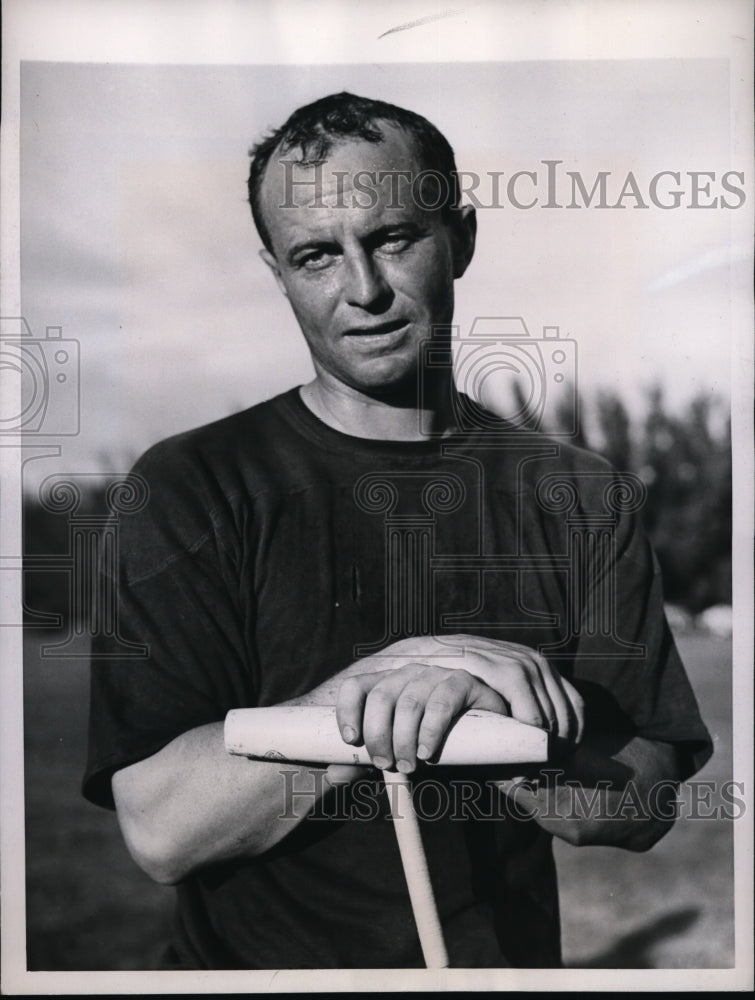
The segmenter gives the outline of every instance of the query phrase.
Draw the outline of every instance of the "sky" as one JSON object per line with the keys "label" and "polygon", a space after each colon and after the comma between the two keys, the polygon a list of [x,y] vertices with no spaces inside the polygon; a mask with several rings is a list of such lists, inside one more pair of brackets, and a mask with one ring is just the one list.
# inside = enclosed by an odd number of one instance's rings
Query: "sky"
{"label": "sky", "polygon": [[[727,402],[730,393],[731,257],[750,251],[731,246],[732,208],[693,209],[690,171],[714,173],[705,202],[724,194],[721,175],[746,168],[730,156],[729,65],[722,59],[652,59],[333,65],[122,65],[28,62],[21,66],[21,303],[35,338],[42,339],[48,326],[59,326],[80,345],[80,434],[66,441],[62,462],[66,471],[126,470],[137,455],[157,440],[250,405],[311,378],[311,363],[292,314],[258,255],[260,246],[245,199],[249,145],[299,105],[343,88],[410,107],[436,123],[455,148],[458,168],[482,177],[477,196],[484,206],[493,201],[491,172],[503,172],[502,207],[479,207],[477,256],[456,290],[460,344],[480,316],[521,316],[536,340],[544,326],[559,326],[560,336],[576,341],[576,382],[589,404],[599,389],[618,391],[634,414],[641,413],[647,387],[658,381],[677,410],[699,391]],[[648,209],[627,195],[621,208],[544,209],[547,160],[558,160],[559,197],[568,205],[571,192],[566,171],[578,172],[589,190],[600,171],[608,171],[608,204],[615,204],[630,170]],[[682,205],[667,211],[649,202],[648,184],[661,170],[681,173]],[[512,206],[504,186],[515,171],[533,171],[536,179],[521,177],[514,194],[526,204],[536,180],[541,204],[526,210]],[[32,480],[55,470],[53,459],[29,464]],[[659,183],[660,201],[674,185],[668,178]]]}

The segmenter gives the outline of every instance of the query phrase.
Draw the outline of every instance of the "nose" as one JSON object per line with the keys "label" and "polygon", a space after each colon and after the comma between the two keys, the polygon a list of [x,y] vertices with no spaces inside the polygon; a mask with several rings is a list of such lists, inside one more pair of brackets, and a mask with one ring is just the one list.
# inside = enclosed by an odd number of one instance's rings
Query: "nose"
{"label": "nose", "polygon": [[349,304],[374,312],[381,312],[392,302],[393,294],[391,288],[378,264],[364,248],[360,247],[351,250],[344,255],[345,274],[344,279],[344,293]]}

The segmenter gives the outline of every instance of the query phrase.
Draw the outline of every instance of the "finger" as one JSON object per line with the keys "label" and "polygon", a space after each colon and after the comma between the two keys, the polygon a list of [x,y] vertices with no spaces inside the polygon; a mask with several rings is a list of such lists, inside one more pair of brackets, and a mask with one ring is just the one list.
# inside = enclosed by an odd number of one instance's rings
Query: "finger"
{"label": "finger", "polygon": [[546,664],[543,672],[544,682],[550,693],[552,702],[555,706],[557,718],[556,724],[550,731],[554,735],[571,742],[575,740],[580,726],[580,719],[575,705],[566,690],[566,683],[558,672],[550,668]]}
{"label": "finger", "polygon": [[418,734],[417,757],[422,760],[431,759],[438,753],[448,731],[460,714],[471,708],[485,709],[502,714],[508,714],[506,706],[501,696],[464,670],[454,670],[434,688],[428,699]]}
{"label": "finger", "polygon": [[568,699],[573,712],[576,726],[574,734],[572,738],[575,743],[580,743],[584,734],[585,715],[584,700],[581,695],[571,683],[566,678],[560,678],[565,694]]}
{"label": "finger", "polygon": [[359,675],[351,676],[343,681],[339,688],[336,705],[336,717],[341,735],[345,742],[356,745],[363,744],[363,719],[364,707],[368,691],[378,678],[377,673],[366,673]]}
{"label": "finger", "polygon": [[538,655],[534,650],[515,644],[490,641],[486,644],[478,643],[474,649],[467,648],[467,670],[476,678],[496,691],[507,701],[512,716],[531,725],[545,728],[557,726],[557,712],[543,678],[538,661]]}
{"label": "finger", "polygon": [[544,683],[549,693],[554,714],[549,718],[548,731],[553,735],[568,740],[573,740],[577,727],[577,720],[570,701],[566,696],[561,686],[555,678],[545,675]]}
{"label": "finger", "polygon": [[408,681],[399,695],[395,705],[393,721],[393,752],[398,770],[404,773],[411,773],[416,767],[419,728],[426,709],[428,699],[437,685],[449,673],[441,668],[428,667],[420,676]]}
{"label": "finger", "polygon": [[[475,636],[451,636],[452,643],[463,643],[467,670],[511,701],[510,694],[517,706],[511,710],[522,721],[547,728],[552,733],[572,741],[581,730],[582,707],[580,698],[572,689],[568,691],[561,685],[561,678],[542,655],[523,645]],[[527,684],[539,710],[534,711],[531,701],[524,692]]]}
{"label": "finger", "polygon": [[369,690],[365,701],[363,719],[363,733],[365,745],[375,766],[383,770],[390,769],[394,766],[393,739],[394,717],[396,702],[409,681],[414,678],[423,676],[429,668],[422,664],[410,663],[379,678]]}
{"label": "finger", "polygon": [[519,721],[530,725],[546,728],[548,724],[548,713],[553,710],[544,708],[543,703],[549,704],[550,699],[545,700],[545,689],[538,671],[528,671],[523,668],[512,673],[505,683],[505,696],[509,704],[511,716]]}
{"label": "finger", "polygon": [[556,735],[571,742],[577,742],[581,739],[584,722],[584,706],[583,699],[572,685],[541,656],[538,657],[544,682],[550,694],[557,713],[557,728],[550,730]]}
{"label": "finger", "polygon": [[[516,667],[512,674],[512,680],[517,691],[521,694],[528,684],[530,693],[537,703],[538,711],[530,714],[531,724],[547,729],[551,732],[557,732],[560,716],[563,716],[565,722],[567,711],[563,704],[558,704],[552,696],[559,694],[557,687],[549,687],[547,681],[551,673],[551,668],[543,656],[532,649],[522,646],[518,646],[509,650],[508,656],[514,660]],[[531,704],[526,694],[519,710],[530,711],[526,706]],[[522,722],[530,720],[516,716]],[[519,677],[524,679],[523,685]]]}
{"label": "finger", "polygon": [[543,708],[548,712],[547,719],[547,728],[550,733],[565,739],[573,740],[577,727],[577,720],[571,702],[563,688],[561,675],[550,665],[545,657],[538,653],[533,653],[533,662],[539,674],[541,684],[546,696],[543,702]]}
{"label": "finger", "polygon": [[553,672],[545,659],[539,654],[534,652],[528,656],[528,671],[530,675],[533,693],[538,701],[542,715],[542,724],[549,732],[557,734],[561,728],[567,728],[569,721],[569,711],[565,699],[553,678]]}

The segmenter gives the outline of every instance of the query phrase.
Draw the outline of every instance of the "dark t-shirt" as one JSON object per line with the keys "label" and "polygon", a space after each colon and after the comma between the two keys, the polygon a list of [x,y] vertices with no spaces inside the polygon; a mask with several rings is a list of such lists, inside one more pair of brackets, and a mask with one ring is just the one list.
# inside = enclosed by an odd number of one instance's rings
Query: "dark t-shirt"
{"label": "dark t-shirt", "polygon": [[[119,657],[103,638],[94,647],[89,759],[83,787],[88,799],[112,807],[111,773],[152,754],[193,727],[222,720],[230,708],[273,705],[307,692],[357,659],[407,635],[468,633],[516,642],[541,650],[586,698],[588,729],[677,743],[684,775],[692,774],[710,755],[709,739],[663,616],[658,569],[637,521],[638,485],[617,476],[604,461],[581,450],[486,419],[478,427],[437,441],[391,442],[350,437],[319,422],[293,390],[252,409],[163,442],[148,451],[134,469],[148,483],[149,499],[143,510],[121,519],[117,579],[119,635],[149,647],[143,658]],[[211,968],[406,967],[423,963],[384,791],[374,777],[343,791],[328,793],[317,810],[264,856],[215,865],[191,875],[179,885],[176,926],[169,962],[178,967]],[[485,783],[491,772],[427,767],[414,776],[424,843],[452,966],[556,966],[560,960],[557,891],[549,838],[534,822],[503,816],[500,795]]]}

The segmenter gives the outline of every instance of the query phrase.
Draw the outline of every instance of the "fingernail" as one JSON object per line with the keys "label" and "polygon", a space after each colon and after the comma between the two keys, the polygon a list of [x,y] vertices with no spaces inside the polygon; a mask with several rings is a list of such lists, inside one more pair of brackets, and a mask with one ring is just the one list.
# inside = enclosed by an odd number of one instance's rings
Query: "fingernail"
{"label": "fingernail", "polygon": [[401,773],[408,774],[412,772],[413,768],[409,761],[403,759],[399,759],[396,764],[397,768]]}
{"label": "fingernail", "polygon": [[428,748],[424,744],[420,744],[417,749],[417,756],[419,759],[426,760],[430,755]]}
{"label": "fingernail", "polygon": [[349,725],[345,725],[342,730],[342,737],[345,742],[350,743],[354,742],[356,738],[356,732],[354,728]]}
{"label": "fingernail", "polygon": [[386,758],[380,756],[376,756],[372,758],[373,765],[381,770],[385,770],[389,767],[391,762]]}

